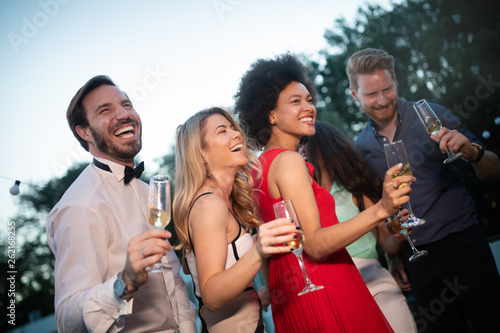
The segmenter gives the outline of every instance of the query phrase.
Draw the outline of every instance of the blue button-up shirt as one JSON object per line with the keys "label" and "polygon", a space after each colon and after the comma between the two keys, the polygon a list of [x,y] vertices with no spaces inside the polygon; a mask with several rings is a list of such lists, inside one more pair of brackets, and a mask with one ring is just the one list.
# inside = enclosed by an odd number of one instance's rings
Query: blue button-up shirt
{"label": "blue button-up shirt", "polygon": [[[407,102],[400,98],[398,104],[397,129],[393,140],[380,135],[376,131],[372,121],[367,125],[357,138],[355,144],[379,177],[383,179],[388,168],[385,156],[383,145],[392,141],[402,140],[404,144],[416,182],[411,184],[412,192],[410,200],[413,211],[416,216],[425,219],[426,223],[413,229],[412,238],[416,245],[432,243],[441,239],[452,233],[458,232],[478,223],[477,211],[472,197],[466,190],[464,182],[460,174],[461,166],[470,164],[459,158],[450,164],[442,164],[447,155],[440,152],[438,144],[431,140],[421,123],[413,107],[414,102]],[[450,109],[438,105],[429,103],[445,128],[455,129],[476,143],[482,144],[455,116]]]}

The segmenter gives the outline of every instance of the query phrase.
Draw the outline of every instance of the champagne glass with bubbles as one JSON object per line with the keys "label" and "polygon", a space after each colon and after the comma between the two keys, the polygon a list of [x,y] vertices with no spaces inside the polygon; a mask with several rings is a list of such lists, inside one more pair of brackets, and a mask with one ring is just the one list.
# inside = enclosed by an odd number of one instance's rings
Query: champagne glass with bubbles
{"label": "champagne glass with bubbles", "polygon": [[[168,176],[160,175],[155,175],[150,179],[149,188],[148,211],[148,223],[156,229],[164,229],[169,223],[171,219],[171,201],[170,180]],[[168,267],[160,262],[146,268],[146,271],[157,273]]]}
{"label": "champagne glass with bubbles", "polygon": [[[384,148],[387,162],[389,168],[390,168],[400,163],[404,164],[402,168],[392,175],[392,179],[395,180],[403,176],[412,176],[412,173],[410,165],[403,142],[400,140],[392,143],[384,144]],[[409,200],[406,205],[409,213],[408,220],[401,225],[404,227],[414,227],[425,223],[425,220],[418,218],[414,215]],[[407,183],[403,183],[399,185],[399,188],[404,187],[410,185]]]}
{"label": "champagne glass with bubbles", "polygon": [[293,222],[299,228],[296,234],[297,238],[283,244],[284,246],[291,247],[295,256],[297,257],[303,276],[305,280],[305,286],[303,290],[297,294],[300,296],[313,291],[319,290],[324,288],[324,286],[317,286],[312,283],[309,277],[304,264],[303,257],[303,245],[305,240],[298,217],[296,213],[293,205],[291,200],[284,200],[274,204],[273,206],[276,218],[287,218]]}
{"label": "champagne glass with bubbles", "polygon": [[[425,99],[422,99],[415,103],[413,106],[419,118],[427,133],[431,135],[437,136],[438,131],[442,128],[441,120],[436,116],[434,112]],[[447,154],[447,158],[442,162],[446,164],[450,163],[462,156],[462,153],[453,153],[446,147]]]}

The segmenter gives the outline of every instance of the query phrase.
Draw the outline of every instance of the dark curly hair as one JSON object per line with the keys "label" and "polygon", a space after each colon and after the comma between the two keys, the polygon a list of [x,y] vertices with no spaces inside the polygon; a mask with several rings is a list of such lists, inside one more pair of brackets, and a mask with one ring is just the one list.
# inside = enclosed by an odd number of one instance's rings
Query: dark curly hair
{"label": "dark curly hair", "polygon": [[376,203],[381,199],[382,189],[382,181],[375,174],[365,159],[353,144],[340,130],[330,123],[322,121],[316,121],[315,126],[316,132],[313,136],[309,136],[307,142],[304,147],[308,162],[314,166],[314,171],[313,176],[320,185],[322,177],[318,156],[320,153],[328,173],[332,181],[342,186],[348,191],[357,199],[359,210],[363,212],[364,208],[363,195],[369,198],[372,202]]}
{"label": "dark curly hair", "polygon": [[306,67],[292,54],[287,53],[278,56],[274,59],[259,59],[251,65],[250,69],[243,75],[237,92],[235,95],[235,112],[242,127],[246,129],[249,137],[257,142],[261,147],[266,145],[270,138],[271,128],[269,121],[269,114],[276,106],[280,93],[292,82],[298,82],[303,84],[307,89],[315,102],[316,89],[314,84],[308,76]]}

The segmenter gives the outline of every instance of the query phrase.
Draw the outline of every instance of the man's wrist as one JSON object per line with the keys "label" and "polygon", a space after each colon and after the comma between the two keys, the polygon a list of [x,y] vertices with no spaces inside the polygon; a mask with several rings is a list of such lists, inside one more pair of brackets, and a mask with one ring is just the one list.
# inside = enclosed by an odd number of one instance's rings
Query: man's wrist
{"label": "man's wrist", "polygon": [[477,150],[477,152],[476,156],[473,160],[469,160],[470,163],[476,163],[480,161],[483,157],[485,152],[485,150],[483,146],[473,142],[471,142],[472,145],[475,150]]}
{"label": "man's wrist", "polygon": [[115,281],[113,286],[114,292],[115,297],[120,300],[128,300],[132,298],[132,294],[138,290],[138,289],[131,290],[130,282],[126,280],[128,280],[129,279],[124,279],[123,273],[125,272],[121,271],[117,274],[117,280]]}

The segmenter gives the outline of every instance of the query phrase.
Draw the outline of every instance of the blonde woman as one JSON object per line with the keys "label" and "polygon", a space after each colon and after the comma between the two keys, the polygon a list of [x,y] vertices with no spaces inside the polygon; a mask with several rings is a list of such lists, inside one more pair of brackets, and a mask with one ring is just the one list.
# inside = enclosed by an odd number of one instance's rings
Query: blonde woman
{"label": "blonde woman", "polygon": [[[176,228],[180,241],[180,248],[184,249],[189,270],[192,276],[196,295],[199,301],[199,313],[202,324],[202,332],[264,332],[264,328],[258,294],[252,287],[254,278],[266,258],[275,253],[291,252],[291,249],[279,245],[294,238],[295,226],[286,219],[278,219],[260,226],[260,222],[255,215],[255,205],[252,199],[252,178],[249,172],[258,164],[251,152],[247,150],[245,138],[239,126],[227,112],[219,108],[212,108],[196,113],[177,129],[176,158],[176,176],[175,197],[173,211]],[[254,240],[249,231],[255,227],[259,228],[258,237]]]}

